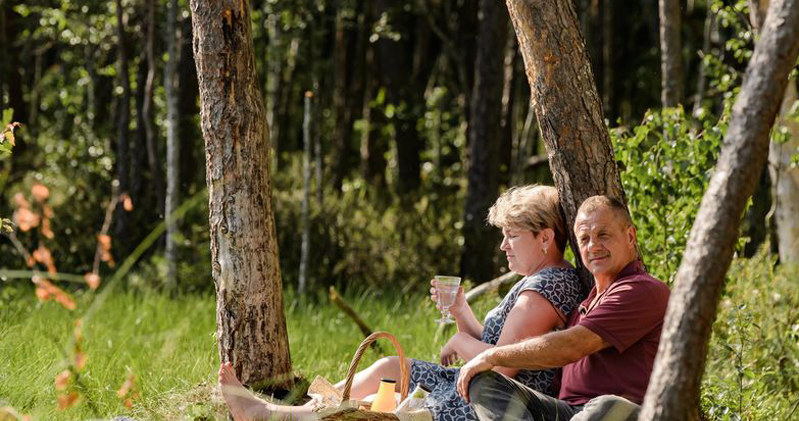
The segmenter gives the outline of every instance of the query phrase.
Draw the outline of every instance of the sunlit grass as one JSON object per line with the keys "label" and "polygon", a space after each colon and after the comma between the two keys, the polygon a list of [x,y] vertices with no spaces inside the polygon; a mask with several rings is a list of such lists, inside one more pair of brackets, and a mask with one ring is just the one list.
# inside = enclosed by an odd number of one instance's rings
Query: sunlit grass
{"label": "sunlit grass", "polygon": [[[30,290],[20,288],[3,299],[0,319],[0,400],[21,412],[42,420],[67,420],[131,416],[138,419],[225,419],[212,393],[218,366],[218,351],[215,338],[215,298],[212,294],[183,296],[172,301],[163,294],[124,292],[111,294],[85,322],[83,347],[88,359],[80,380],[85,389],[80,404],[59,412],[56,403],[55,376],[68,366],[68,347],[76,320],[90,305],[91,295],[77,297],[78,307],[74,314],[51,302],[38,303]],[[288,292],[285,303],[292,361],[296,372],[309,380],[320,374],[336,382],[345,375],[353,354],[363,337],[356,325],[321,294],[314,300],[297,300]],[[386,330],[396,335],[406,355],[434,361],[450,333],[438,329],[434,322],[437,312],[424,294],[415,294],[401,299],[387,293],[366,292],[345,298],[374,330]],[[130,373],[136,374],[136,387],[140,395],[132,410],[125,407],[116,392]],[[368,350],[359,365],[364,368],[383,354]],[[498,299],[488,299],[476,306],[480,315]],[[387,341],[380,341],[386,355],[396,355],[393,346]]]}
{"label": "sunlit grass", "polygon": [[[226,419],[224,409],[213,394],[218,364],[218,351],[215,336],[215,298],[212,293],[188,295],[173,299],[158,293],[114,292],[98,305],[85,323],[83,346],[88,359],[80,383],[86,388],[79,405],[60,412],[56,408],[55,376],[68,365],[68,349],[75,321],[91,306],[92,294],[77,296],[78,309],[71,313],[52,302],[38,303],[30,289],[0,284],[0,406],[7,405],[38,420],[106,419],[126,415],[138,420],[165,419]],[[771,262],[762,255],[754,260],[735,260],[714,328],[703,387],[703,408],[709,419],[787,419],[796,415],[799,402],[799,329],[799,290],[795,289],[797,271],[770,271]],[[294,371],[310,381],[319,374],[333,381],[342,380],[354,352],[363,337],[356,325],[321,293],[299,301],[292,292],[283,295]],[[346,300],[374,330],[386,330],[396,335],[407,356],[434,361],[452,331],[441,331],[433,321],[438,313],[424,292],[401,293],[394,290],[374,290],[345,294]],[[136,387],[140,395],[131,410],[125,407],[116,392],[130,373],[136,374]],[[495,295],[476,304],[475,313],[480,317],[499,300]],[[383,354],[370,350],[365,353],[359,367],[365,367]],[[389,341],[380,341],[385,356],[396,354]]]}

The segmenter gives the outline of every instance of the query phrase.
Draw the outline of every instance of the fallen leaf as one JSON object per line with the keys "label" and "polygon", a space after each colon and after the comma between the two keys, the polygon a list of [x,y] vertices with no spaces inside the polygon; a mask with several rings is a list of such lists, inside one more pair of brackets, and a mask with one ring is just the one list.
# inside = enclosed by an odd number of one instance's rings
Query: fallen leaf
{"label": "fallen leaf", "polygon": [[85,366],[87,359],[86,354],[81,351],[77,351],[74,356],[75,368],[76,370],[81,371]]}

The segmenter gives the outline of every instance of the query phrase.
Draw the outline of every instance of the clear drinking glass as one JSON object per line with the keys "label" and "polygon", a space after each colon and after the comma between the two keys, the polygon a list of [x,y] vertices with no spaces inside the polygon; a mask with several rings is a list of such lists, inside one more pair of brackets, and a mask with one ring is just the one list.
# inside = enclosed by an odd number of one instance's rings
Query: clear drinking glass
{"label": "clear drinking glass", "polygon": [[438,275],[434,277],[437,296],[437,300],[441,313],[441,318],[436,320],[436,322],[443,324],[455,323],[449,312],[449,308],[454,304],[458,291],[461,280],[461,277],[451,276],[446,276]]}

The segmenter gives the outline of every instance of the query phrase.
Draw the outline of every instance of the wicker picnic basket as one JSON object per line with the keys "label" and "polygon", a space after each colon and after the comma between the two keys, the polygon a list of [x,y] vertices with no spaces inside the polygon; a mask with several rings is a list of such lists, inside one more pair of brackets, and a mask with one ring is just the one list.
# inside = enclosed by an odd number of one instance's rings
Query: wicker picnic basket
{"label": "wicker picnic basket", "polygon": [[358,348],[351,362],[347,375],[342,397],[342,403],[340,407],[333,412],[324,414],[320,419],[324,421],[359,420],[364,421],[398,421],[399,419],[394,413],[378,412],[372,411],[368,409],[368,403],[356,402],[350,401],[350,394],[353,381],[360,360],[367,347],[376,340],[382,338],[389,339],[393,344],[400,362],[400,369],[401,375],[399,381],[401,400],[405,400],[408,394],[410,375],[403,349],[399,344],[395,336],[387,332],[375,332],[365,338]]}

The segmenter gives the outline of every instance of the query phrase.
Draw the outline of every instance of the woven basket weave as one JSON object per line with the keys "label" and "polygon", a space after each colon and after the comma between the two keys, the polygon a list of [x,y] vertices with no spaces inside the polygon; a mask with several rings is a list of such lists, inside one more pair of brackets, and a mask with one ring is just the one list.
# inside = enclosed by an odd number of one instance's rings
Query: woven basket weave
{"label": "woven basket weave", "polygon": [[389,339],[392,343],[397,353],[400,364],[400,377],[399,381],[401,400],[405,400],[408,394],[409,384],[409,370],[402,347],[399,344],[395,336],[387,332],[375,332],[365,338],[358,348],[351,362],[347,375],[342,397],[342,404],[341,408],[332,413],[328,413],[320,418],[325,421],[356,420],[373,421],[398,421],[399,419],[394,413],[377,412],[366,409],[352,407],[353,403],[350,400],[350,394],[355,374],[360,360],[367,347],[376,340],[382,338]]}

